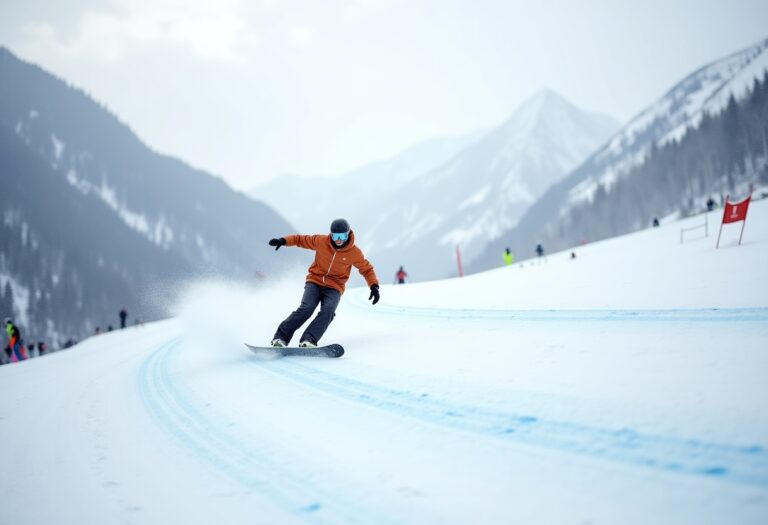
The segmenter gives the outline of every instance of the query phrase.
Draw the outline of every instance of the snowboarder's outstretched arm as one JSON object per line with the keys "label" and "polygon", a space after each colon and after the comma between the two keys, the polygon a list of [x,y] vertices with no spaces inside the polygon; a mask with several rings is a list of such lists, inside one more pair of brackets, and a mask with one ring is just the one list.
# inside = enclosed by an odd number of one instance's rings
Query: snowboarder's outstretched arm
{"label": "snowboarder's outstretched arm", "polygon": [[288,246],[295,246],[301,248],[312,250],[316,250],[320,243],[328,241],[329,235],[318,234],[316,235],[289,235],[285,237],[287,247]]}
{"label": "snowboarder's outstretched arm", "polygon": [[285,237],[274,238],[269,241],[269,246],[275,246],[275,250],[277,250],[282,246],[294,246],[306,249],[315,250],[319,242],[321,242],[329,236],[325,235],[289,235]]}

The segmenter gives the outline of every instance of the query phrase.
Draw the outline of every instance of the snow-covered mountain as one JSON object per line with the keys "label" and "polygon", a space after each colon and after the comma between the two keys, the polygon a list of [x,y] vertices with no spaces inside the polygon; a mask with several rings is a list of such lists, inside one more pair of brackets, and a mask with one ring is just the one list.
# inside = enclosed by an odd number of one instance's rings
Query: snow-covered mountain
{"label": "snow-covered mountain", "polygon": [[697,126],[705,114],[716,114],[724,109],[731,95],[741,99],[753,87],[755,79],[763,76],[768,68],[768,38],[751,47],[731,55],[701,68],[682,80],[657,101],[634,118],[588,161],[591,166],[590,172],[576,185],[569,189],[565,206],[559,210],[559,214],[567,214],[569,206],[576,206],[591,199],[600,185],[609,190],[616,179],[643,160],[651,144],[661,145],[667,142],[681,138],[689,129]]}
{"label": "snow-covered mountain", "polygon": [[53,349],[61,338],[91,334],[96,326],[117,325],[117,310],[126,305],[132,318],[146,320],[161,316],[176,287],[186,279],[198,275],[253,276],[256,271],[270,273],[277,265],[266,242],[273,231],[291,228],[286,221],[267,206],[231,189],[221,179],[151,150],[127,126],[91,97],[38,67],[18,59],[8,50],[0,47],[0,169],[2,216],[0,227],[0,286],[6,308],[0,314],[19,320],[25,337],[45,339]]}
{"label": "snow-covered mountain", "polygon": [[[768,516],[768,360],[767,199],[752,204],[743,245],[736,246],[740,226],[730,224],[717,251],[714,237],[680,245],[679,228],[700,222],[701,216],[586,246],[575,261],[566,253],[552,254],[546,264],[519,263],[468,277],[402,286],[383,285],[381,302],[371,306],[366,288],[347,289],[324,341],[341,343],[347,351],[341,359],[295,358],[261,359],[247,351],[242,342],[266,342],[302,294],[303,274],[268,287],[196,285],[177,307],[177,318],[90,338],[71,350],[0,367],[0,487],[2,524],[299,524],[442,525],[479,524],[764,525]],[[722,213],[711,212],[710,224]]]}
{"label": "snow-covered mountain", "polygon": [[488,241],[514,225],[527,208],[552,184],[558,181],[609,138],[619,125],[611,118],[581,110],[551,91],[545,90],[536,94],[526,101],[501,125],[444,164],[416,178],[381,202],[358,222],[358,241],[369,257],[388,278],[402,264],[413,279],[420,280],[443,277],[455,272],[454,252],[458,245],[464,258],[475,256]]}
{"label": "snow-covered mountain", "polygon": [[444,163],[482,136],[484,131],[456,137],[432,139],[415,145],[388,159],[366,165],[339,176],[331,177],[310,177],[298,175],[282,175],[252,189],[249,193],[252,197],[265,202],[276,208],[301,232],[322,232],[334,218],[345,216],[354,221],[375,211],[372,202],[386,201],[386,195],[408,183],[412,179]]}
{"label": "snow-covered mountain", "polygon": [[[610,195],[615,185],[629,174],[644,176],[637,169],[647,159],[653,145],[658,148],[679,140],[702,122],[706,115],[713,116],[723,111],[732,96],[739,100],[749,93],[758,78],[762,78],[768,68],[768,38],[748,48],[711,63],[690,74],[628,123],[602,147],[558,184],[552,187],[526,214],[517,227],[503,233],[498,241],[490,244],[484,252],[472,265],[474,271],[498,265],[499,254],[504,244],[513,244],[526,256],[533,256],[533,246],[538,242],[545,242],[555,249],[578,243],[582,238],[595,239],[587,231],[567,233],[576,210],[587,215],[596,195]],[[724,188],[718,187],[690,189],[683,182],[680,197],[706,199],[707,194],[718,193]],[[712,177],[733,178],[723,159],[715,159],[713,170],[720,170]],[[687,166],[678,166],[673,175],[682,180],[694,174],[686,172]],[[637,195],[638,199],[648,199],[655,189],[646,187],[643,195]],[[748,178],[758,177],[759,166],[752,166],[753,173],[741,173]],[[704,144],[701,157],[713,156],[712,150]],[[754,115],[754,119],[765,123],[767,116]],[[595,213],[594,222],[606,220]],[[647,224],[651,217],[642,217],[642,224]],[[615,202],[614,208],[622,207],[622,203]]]}

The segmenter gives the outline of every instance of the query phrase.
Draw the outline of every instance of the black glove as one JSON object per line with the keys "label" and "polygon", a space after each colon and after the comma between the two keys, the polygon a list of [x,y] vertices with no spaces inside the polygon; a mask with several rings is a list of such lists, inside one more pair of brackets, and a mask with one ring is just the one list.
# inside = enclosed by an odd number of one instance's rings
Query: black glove
{"label": "black glove", "polygon": [[369,300],[373,300],[372,304],[374,304],[374,305],[379,301],[380,297],[379,290],[379,284],[375,284],[370,287],[370,291]]}
{"label": "black glove", "polygon": [[282,238],[274,238],[270,240],[268,244],[275,247],[275,250],[277,250],[282,246],[286,245],[287,243],[286,239],[281,237]]}

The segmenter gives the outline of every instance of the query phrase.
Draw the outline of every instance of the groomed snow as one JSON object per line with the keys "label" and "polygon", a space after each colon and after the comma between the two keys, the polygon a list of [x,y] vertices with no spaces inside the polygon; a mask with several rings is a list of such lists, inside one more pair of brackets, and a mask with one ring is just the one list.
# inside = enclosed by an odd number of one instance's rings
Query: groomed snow
{"label": "groomed snow", "polygon": [[680,227],[704,220],[702,216],[579,248],[573,261],[569,252],[549,255],[546,262],[518,264],[462,279],[382,288],[382,302],[371,307],[365,289],[349,289],[324,340],[343,344],[348,352],[342,359],[258,359],[242,343],[268,342],[277,324],[299,303],[304,273],[259,287],[224,283],[191,284],[174,319],[91,338],[68,351],[0,368],[0,491],[0,523],[154,524],[159,523],[721,523],[768,523],[768,280],[768,200],[751,206],[742,246],[736,246],[740,225],[727,225],[720,250],[713,249],[721,210],[709,216],[710,237],[679,244]]}

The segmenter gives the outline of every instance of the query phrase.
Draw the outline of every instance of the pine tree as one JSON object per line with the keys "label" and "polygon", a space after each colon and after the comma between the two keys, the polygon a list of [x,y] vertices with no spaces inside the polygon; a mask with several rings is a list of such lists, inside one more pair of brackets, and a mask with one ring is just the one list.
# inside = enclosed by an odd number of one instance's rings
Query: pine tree
{"label": "pine tree", "polygon": [[722,139],[726,152],[728,177],[731,182],[733,179],[733,170],[741,171],[741,167],[744,160],[744,153],[739,146],[739,137],[741,130],[740,114],[738,104],[733,94],[731,94],[728,101],[723,117],[723,134]]}
{"label": "pine tree", "polygon": [[13,295],[13,291],[11,286],[10,281],[6,281],[6,282],[2,297],[2,302],[3,318],[8,317],[14,318],[13,308],[14,302]]}

